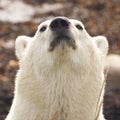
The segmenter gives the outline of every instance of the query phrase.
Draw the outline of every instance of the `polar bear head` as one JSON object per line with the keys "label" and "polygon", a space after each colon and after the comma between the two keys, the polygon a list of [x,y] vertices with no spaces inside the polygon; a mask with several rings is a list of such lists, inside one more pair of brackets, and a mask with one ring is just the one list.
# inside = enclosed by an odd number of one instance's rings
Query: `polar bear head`
{"label": "polar bear head", "polygon": [[30,58],[27,60],[34,60],[35,63],[39,61],[41,61],[41,64],[44,64],[44,62],[50,64],[53,62],[61,60],[62,58],[67,60],[68,61],[73,61],[76,63],[85,64],[91,60],[92,61],[93,56],[95,57],[100,56],[98,57],[106,56],[106,55],[108,51],[108,43],[105,37],[104,36],[100,36],[92,37],[89,35],[85,29],[84,25],[80,21],[72,19],[69,19],[65,17],[56,17],[56,18],[49,20],[46,21],[42,23],[38,26],[38,29],[34,37],[20,36],[17,38],[16,43],[16,54],[19,59]]}

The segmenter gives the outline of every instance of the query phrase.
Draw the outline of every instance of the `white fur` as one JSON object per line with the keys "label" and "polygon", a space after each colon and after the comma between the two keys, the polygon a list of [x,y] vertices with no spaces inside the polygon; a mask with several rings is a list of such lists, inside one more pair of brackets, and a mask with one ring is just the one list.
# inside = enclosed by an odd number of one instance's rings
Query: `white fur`
{"label": "white fur", "polygon": [[[5,120],[94,120],[95,116],[96,109],[101,87],[104,79],[104,75],[103,71],[104,67],[104,57],[106,56],[108,49],[108,45],[106,40],[104,37],[98,36],[95,38],[99,39],[99,44],[94,37],[89,36],[85,29],[79,30],[74,26],[77,24],[81,24],[82,27],[84,25],[77,20],[69,19],[70,23],[71,23],[70,30],[71,35],[74,37],[77,47],[76,51],[67,47],[64,51],[58,46],[54,51],[50,52],[48,50],[51,41],[53,37],[53,35],[49,27],[51,20],[46,21],[41,24],[38,28],[38,30],[33,38],[30,39],[28,43],[28,37],[20,37],[17,39],[16,46],[17,57],[20,58],[20,69],[17,74],[15,85],[15,94],[12,106],[10,112]],[[42,32],[38,32],[42,25],[46,25],[47,27],[46,31]],[[100,120],[104,120],[102,112],[102,108],[99,119]],[[23,47],[27,40],[27,47]],[[103,96],[100,98],[103,99]]]}
{"label": "white fur", "polygon": [[21,59],[24,53],[24,51],[28,43],[32,38],[30,37],[24,36],[21,36],[17,37],[15,44],[16,50],[16,56],[19,58],[17,59]]}

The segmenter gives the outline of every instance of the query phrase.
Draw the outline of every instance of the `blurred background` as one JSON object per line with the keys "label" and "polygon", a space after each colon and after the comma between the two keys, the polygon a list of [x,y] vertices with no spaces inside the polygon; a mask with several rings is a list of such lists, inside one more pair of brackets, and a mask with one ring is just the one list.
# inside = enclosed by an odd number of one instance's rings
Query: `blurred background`
{"label": "blurred background", "polygon": [[22,35],[34,36],[36,30],[41,21],[52,18],[56,16],[65,16],[69,18],[73,18],[82,21],[89,34],[92,36],[103,35],[107,37],[110,46],[108,55],[106,59],[106,66],[108,69],[107,83],[106,85],[104,105],[104,115],[107,120],[120,120],[120,0],[0,0],[0,120],[4,120],[5,116],[7,115],[10,108],[13,97],[14,85],[14,79],[17,71],[19,67],[18,62],[15,56],[14,45],[15,40],[18,35]]}

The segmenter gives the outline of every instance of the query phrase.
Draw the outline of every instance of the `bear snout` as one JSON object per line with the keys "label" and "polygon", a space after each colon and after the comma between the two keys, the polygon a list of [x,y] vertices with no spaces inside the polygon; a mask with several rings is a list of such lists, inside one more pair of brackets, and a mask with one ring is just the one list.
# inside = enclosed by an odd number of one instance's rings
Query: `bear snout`
{"label": "bear snout", "polygon": [[66,48],[72,48],[74,51],[76,48],[76,43],[74,39],[70,36],[66,34],[62,34],[64,35],[59,35],[55,36],[51,43],[50,44],[49,51],[53,51],[56,47],[61,46],[59,48],[63,50]]}
{"label": "bear snout", "polygon": [[50,29],[54,32],[63,32],[69,29],[69,25],[70,23],[67,19],[58,17],[54,19],[53,19],[50,24]]}
{"label": "bear snout", "polygon": [[54,35],[53,39],[50,44],[49,51],[53,51],[55,47],[60,46],[62,47],[59,47],[63,49],[62,50],[69,47],[69,48],[73,48],[74,50],[76,49],[76,45],[75,41],[70,33],[70,23],[69,19],[68,19],[64,17],[56,17],[58,18],[54,18],[51,22],[49,26],[51,31],[52,31],[53,37]]}

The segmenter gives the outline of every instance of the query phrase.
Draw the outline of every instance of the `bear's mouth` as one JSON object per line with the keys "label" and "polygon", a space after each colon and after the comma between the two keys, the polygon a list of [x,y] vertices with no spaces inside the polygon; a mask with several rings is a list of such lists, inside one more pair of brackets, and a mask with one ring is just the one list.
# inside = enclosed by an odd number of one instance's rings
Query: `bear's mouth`
{"label": "bear's mouth", "polygon": [[66,45],[67,47],[71,47],[74,51],[76,49],[76,45],[75,40],[71,37],[67,35],[59,35],[55,37],[54,38],[50,44],[49,51],[52,51],[56,48],[54,47],[61,46],[62,49],[65,49]]}

